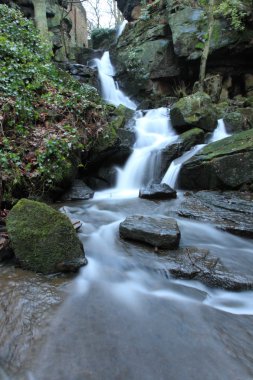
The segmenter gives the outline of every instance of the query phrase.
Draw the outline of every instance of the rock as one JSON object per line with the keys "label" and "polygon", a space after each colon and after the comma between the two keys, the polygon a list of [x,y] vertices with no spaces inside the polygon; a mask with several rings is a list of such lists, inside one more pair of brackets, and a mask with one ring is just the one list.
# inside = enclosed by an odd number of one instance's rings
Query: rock
{"label": "rock", "polygon": [[213,224],[218,228],[229,232],[238,235],[253,238],[253,196],[251,193],[231,192],[227,192],[201,191],[196,193],[190,193],[180,205],[176,212],[180,217],[184,217]]}
{"label": "rock", "polygon": [[153,93],[159,95],[162,93],[168,95],[174,95],[167,91],[170,87],[165,79],[174,77],[179,75],[180,70],[176,63],[176,60],[171,41],[168,35],[168,27],[162,14],[152,16],[149,20],[141,20],[127,25],[117,43],[116,49],[111,52],[112,60],[116,68],[116,78],[122,84],[124,89],[138,100],[142,100],[147,98],[147,94]]}
{"label": "rock", "polygon": [[239,112],[229,112],[229,113],[225,115],[223,120],[227,131],[228,131],[228,133],[240,132],[240,131],[244,130],[244,120],[243,115]]}
{"label": "rock", "polygon": [[75,179],[77,180],[74,180],[70,190],[64,194],[61,198],[62,201],[70,201],[87,200],[94,197],[94,191],[91,189],[81,180]]}
{"label": "rock", "polygon": [[80,268],[81,267],[87,265],[88,262],[86,258],[84,257],[80,258],[78,258],[71,260],[66,260],[59,263],[56,266],[57,271],[64,272],[77,272]]}
{"label": "rock", "polygon": [[[212,101],[212,102],[217,103],[220,99],[220,97],[222,89],[222,76],[219,74],[214,75],[210,74],[207,74],[205,80],[204,78],[203,88],[205,93],[209,95]],[[193,92],[199,91],[199,81],[194,84]]]}
{"label": "rock", "polygon": [[91,44],[93,49],[98,49],[109,50],[110,46],[114,43],[116,42],[116,29],[106,28],[96,28],[92,30],[91,35]]}
{"label": "rock", "polygon": [[[65,262],[79,260],[84,258],[83,246],[79,240],[73,227],[68,217],[50,207],[45,204],[25,199],[21,199],[13,208],[10,212],[7,219],[7,229],[11,243],[13,249],[16,257],[22,268],[44,273],[53,273],[59,271],[58,264]],[[82,266],[83,261],[79,262]]]}
{"label": "rock", "polygon": [[253,111],[252,107],[248,107],[244,108],[237,108],[236,111],[227,112],[224,116],[224,121],[226,128],[226,130],[230,133],[235,133],[251,129],[253,128]]}
{"label": "rock", "polygon": [[120,224],[119,228],[120,238],[127,239],[136,241],[146,243],[152,246],[160,248],[177,248],[179,244],[180,236],[180,232],[177,223],[174,219],[168,217],[162,216],[158,216],[154,217],[150,216],[133,215],[128,217]]}
{"label": "rock", "polygon": [[185,163],[182,167],[179,176],[179,185],[185,189],[201,189],[205,190],[222,189],[236,189],[244,185],[250,187],[253,183],[253,173],[252,169],[253,165],[253,129],[241,132],[216,142],[209,144],[205,147],[192,158]]}
{"label": "rock", "polygon": [[150,154],[157,154],[156,165],[157,169],[155,173],[154,181],[161,182],[161,181],[169,167],[172,161],[179,157],[184,153],[189,150],[195,145],[204,143],[205,135],[204,131],[198,128],[194,128],[181,134],[179,139],[176,143],[169,145],[157,152],[157,151]]}
{"label": "rock", "polygon": [[139,197],[145,199],[157,199],[155,200],[169,199],[176,198],[176,191],[166,184],[164,183],[160,184],[152,183],[143,188],[140,189],[139,193]]}
{"label": "rock", "polygon": [[221,288],[232,291],[240,291],[253,289],[253,278],[245,276],[232,272],[225,267],[220,259],[210,254],[208,250],[204,249],[200,249],[193,247],[186,247],[175,251],[171,251],[156,252],[163,255],[163,268],[155,270],[169,279],[170,275],[176,278],[190,280],[196,280],[201,282],[210,287]]}
{"label": "rock", "polygon": [[140,4],[140,0],[118,0],[117,3],[117,5],[119,9],[123,15],[126,20],[131,21],[132,21],[132,12],[135,7]]}
{"label": "rock", "polygon": [[198,92],[196,93],[182,98],[176,103],[172,107],[170,112],[171,120],[173,126],[179,133],[184,131],[195,127],[211,132],[216,128],[217,122],[217,114],[215,109],[212,104],[211,98],[206,94],[202,92]]}
{"label": "rock", "polygon": [[136,138],[135,133],[129,124],[133,115],[133,111],[121,105],[117,108],[110,106],[112,108],[111,115],[111,120],[97,140],[94,148],[90,150],[87,157],[85,157],[85,169],[82,174],[88,185],[97,190],[101,190],[115,185],[117,171],[114,166],[123,166],[130,155],[131,155]]}
{"label": "rock", "polygon": [[237,273],[232,269],[227,268],[223,263],[221,259],[209,252],[209,250],[195,247],[183,247],[175,250],[165,250],[155,249],[154,251],[148,250],[149,254],[154,254],[154,252],[160,256],[162,256],[162,260],[159,260],[154,268],[147,264],[147,268],[168,279],[172,277],[179,279],[198,281],[210,287],[217,288],[221,288],[232,291],[240,291],[253,289],[253,279],[252,275],[247,276],[243,274]]}
{"label": "rock", "polygon": [[0,233],[0,262],[12,259],[14,255],[12,248],[11,250],[10,242],[6,233]]}

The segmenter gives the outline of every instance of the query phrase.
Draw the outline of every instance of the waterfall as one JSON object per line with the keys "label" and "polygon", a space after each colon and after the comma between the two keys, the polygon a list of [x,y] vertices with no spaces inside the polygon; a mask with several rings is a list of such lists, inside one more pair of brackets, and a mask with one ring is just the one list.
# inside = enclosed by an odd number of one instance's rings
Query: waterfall
{"label": "waterfall", "polygon": [[120,90],[114,80],[113,76],[115,75],[115,71],[111,63],[109,53],[107,50],[103,55],[101,59],[95,58],[97,59],[92,60],[91,64],[93,67],[97,67],[98,70],[101,87],[102,96],[106,102],[118,106],[121,104],[127,107],[127,108],[135,110],[136,108],[136,104]]}
{"label": "waterfall", "polygon": [[171,188],[175,188],[177,184],[177,181],[180,170],[183,164],[187,161],[192,157],[206,145],[204,144],[199,144],[194,147],[189,151],[185,153],[180,157],[174,160],[169,167],[162,180],[161,183],[165,183],[169,185]]}
{"label": "waterfall", "polygon": [[[191,158],[198,152],[208,144],[199,144],[194,147],[189,151],[185,153],[180,157],[174,160],[169,167],[162,180],[161,183],[165,183],[169,185],[171,187],[176,189],[179,173],[183,164]],[[219,119],[218,124],[211,137],[208,143],[215,142],[227,137],[230,136],[226,131],[223,119]]]}
{"label": "waterfall", "polygon": [[116,37],[116,39],[117,41],[123,32],[128,22],[127,20],[124,20],[119,26],[117,30]]}
{"label": "waterfall", "polygon": [[[155,170],[155,166],[152,162],[153,153],[176,141],[178,137],[172,127],[170,122],[168,109],[164,108],[159,108],[143,112],[139,111],[135,113],[134,121],[135,123],[135,131],[137,139],[134,147],[134,151],[123,169],[118,169],[118,175],[116,187],[109,192],[110,197],[117,194],[123,197],[132,194],[136,196],[141,185],[146,183],[153,179]],[[106,101],[115,105],[122,104],[131,109],[136,109],[136,105],[119,89],[114,81],[113,76],[115,73],[114,69],[110,61],[109,52],[105,52],[101,59],[95,59],[94,63],[98,69],[102,91],[102,95]],[[96,198],[108,194],[108,190],[96,195]]]}
{"label": "waterfall", "polygon": [[210,139],[209,143],[217,141],[230,136],[226,131],[225,125],[223,119],[219,119],[218,122],[217,128],[214,131]]}
{"label": "waterfall", "polygon": [[118,180],[116,186],[117,190],[130,189],[139,189],[141,185],[146,183],[153,179],[155,168],[150,159],[152,152],[161,149],[170,144],[176,141],[178,137],[172,127],[168,115],[168,110],[165,108],[159,108],[157,109],[149,110],[145,115],[139,116],[135,119],[135,129],[137,136],[137,140],[134,147],[134,151],[123,169],[119,171]]}

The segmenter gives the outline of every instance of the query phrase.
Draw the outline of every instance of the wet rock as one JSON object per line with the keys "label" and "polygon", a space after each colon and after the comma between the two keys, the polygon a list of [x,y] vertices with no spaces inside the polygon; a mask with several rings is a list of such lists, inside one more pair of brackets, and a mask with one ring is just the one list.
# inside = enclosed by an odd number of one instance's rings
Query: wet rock
{"label": "wet rock", "polygon": [[72,224],[66,215],[64,215],[50,207],[44,204],[25,199],[21,199],[10,212],[7,219],[7,229],[11,243],[13,249],[16,257],[22,268],[44,273],[53,273],[58,271],[57,265],[63,262],[83,259],[84,255],[83,251],[83,247],[77,236]]}
{"label": "wet rock", "polygon": [[190,193],[180,205],[177,213],[179,216],[197,220],[214,224],[218,228],[232,233],[238,235],[253,238],[253,195],[249,193],[233,192],[229,192],[201,191],[196,193]]}
{"label": "wet rock", "polygon": [[173,189],[168,185],[164,183],[160,184],[152,183],[140,189],[139,193],[139,197],[145,199],[157,199],[155,200],[169,199],[176,198],[177,194],[175,190]]}
{"label": "wet rock", "polygon": [[61,262],[56,265],[56,269],[61,272],[77,272],[80,268],[81,267],[87,265],[88,262],[86,258],[84,257],[80,258],[78,258],[71,260],[66,260]]}
{"label": "wet rock", "polygon": [[158,216],[154,217],[150,216],[134,215],[128,217],[120,224],[119,228],[120,238],[127,239],[142,242],[158,248],[177,248],[179,244],[180,236],[180,232],[176,220],[168,217],[162,216]]}
{"label": "wet rock", "polygon": [[68,201],[87,200],[94,197],[94,191],[91,189],[81,180],[75,179],[70,190],[62,196],[61,200],[64,201]]}
{"label": "wet rock", "polygon": [[180,133],[195,127],[202,129],[206,131],[212,131],[216,128],[217,122],[217,114],[215,108],[213,107],[211,98],[206,94],[202,92],[196,92],[195,94],[187,96],[182,98],[176,103],[172,107],[170,112],[171,120],[173,127]]}
{"label": "wet rock", "polygon": [[253,288],[253,278],[249,278],[229,271],[218,258],[210,254],[208,250],[193,248],[195,247],[187,247],[179,250],[166,252],[166,263],[163,269],[157,271],[166,276],[169,274],[176,278],[191,280],[197,280],[208,286],[221,288],[232,291],[248,290]]}
{"label": "wet rock", "polygon": [[181,188],[201,190],[230,189],[235,189],[240,187],[243,185],[251,186],[253,182],[253,173],[252,169],[253,165],[253,129],[241,132],[234,135],[210,144],[204,148],[197,154],[182,166],[179,176],[179,184]]}

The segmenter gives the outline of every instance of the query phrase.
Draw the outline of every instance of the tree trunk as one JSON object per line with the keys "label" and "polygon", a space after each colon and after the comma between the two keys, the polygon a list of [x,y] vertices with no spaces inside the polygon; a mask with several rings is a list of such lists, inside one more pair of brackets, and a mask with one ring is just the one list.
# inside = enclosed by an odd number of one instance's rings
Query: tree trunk
{"label": "tree trunk", "polygon": [[214,0],[209,0],[208,19],[208,34],[202,54],[201,59],[199,77],[199,90],[203,91],[205,75],[206,75],[206,70],[207,60],[209,55],[211,38],[212,36],[214,24]]}
{"label": "tree trunk", "polygon": [[40,33],[43,38],[49,41],[49,36],[47,20],[46,13],[46,0],[32,0],[34,8],[34,12],[35,24]]}

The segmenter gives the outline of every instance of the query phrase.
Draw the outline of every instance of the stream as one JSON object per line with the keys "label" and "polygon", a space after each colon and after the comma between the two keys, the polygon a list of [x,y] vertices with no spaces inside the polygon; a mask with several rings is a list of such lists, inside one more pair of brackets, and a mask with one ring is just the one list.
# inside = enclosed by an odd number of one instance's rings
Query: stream
{"label": "stream", "polygon": [[[99,192],[89,201],[64,204],[63,212],[83,222],[79,235],[84,245],[89,264],[83,268],[72,283],[64,302],[58,307],[50,325],[44,332],[43,342],[39,352],[31,353],[24,373],[18,375],[17,379],[40,380],[157,380],[220,379],[247,380],[253,378],[253,291],[233,292],[209,288],[196,281],[177,280],[165,275],[162,270],[166,264],[166,256],[158,256],[153,248],[122,240],[119,236],[119,225],[127,216],[135,214],[148,215],[164,215],[176,218],[181,232],[180,248],[190,246],[207,249],[222,259],[225,264],[239,273],[253,275],[253,242],[218,230],[211,225],[176,217],[176,210],[186,195],[179,189],[177,199],[161,201],[151,201],[138,198],[139,188],[153,178],[156,169],[153,152],[175,142],[178,138],[169,121],[169,111],[163,107],[155,110],[136,111],[135,118],[136,141],[133,153],[123,169],[118,169],[118,179],[115,188]],[[114,70],[110,63],[109,53],[105,53],[101,60],[96,60],[104,98],[115,105],[123,104],[134,110],[135,104],[121,92],[113,80]],[[176,188],[180,166],[200,149],[203,145],[194,148],[172,163],[162,181]],[[223,124],[220,120],[218,126],[209,141],[215,141],[227,136]]]}

